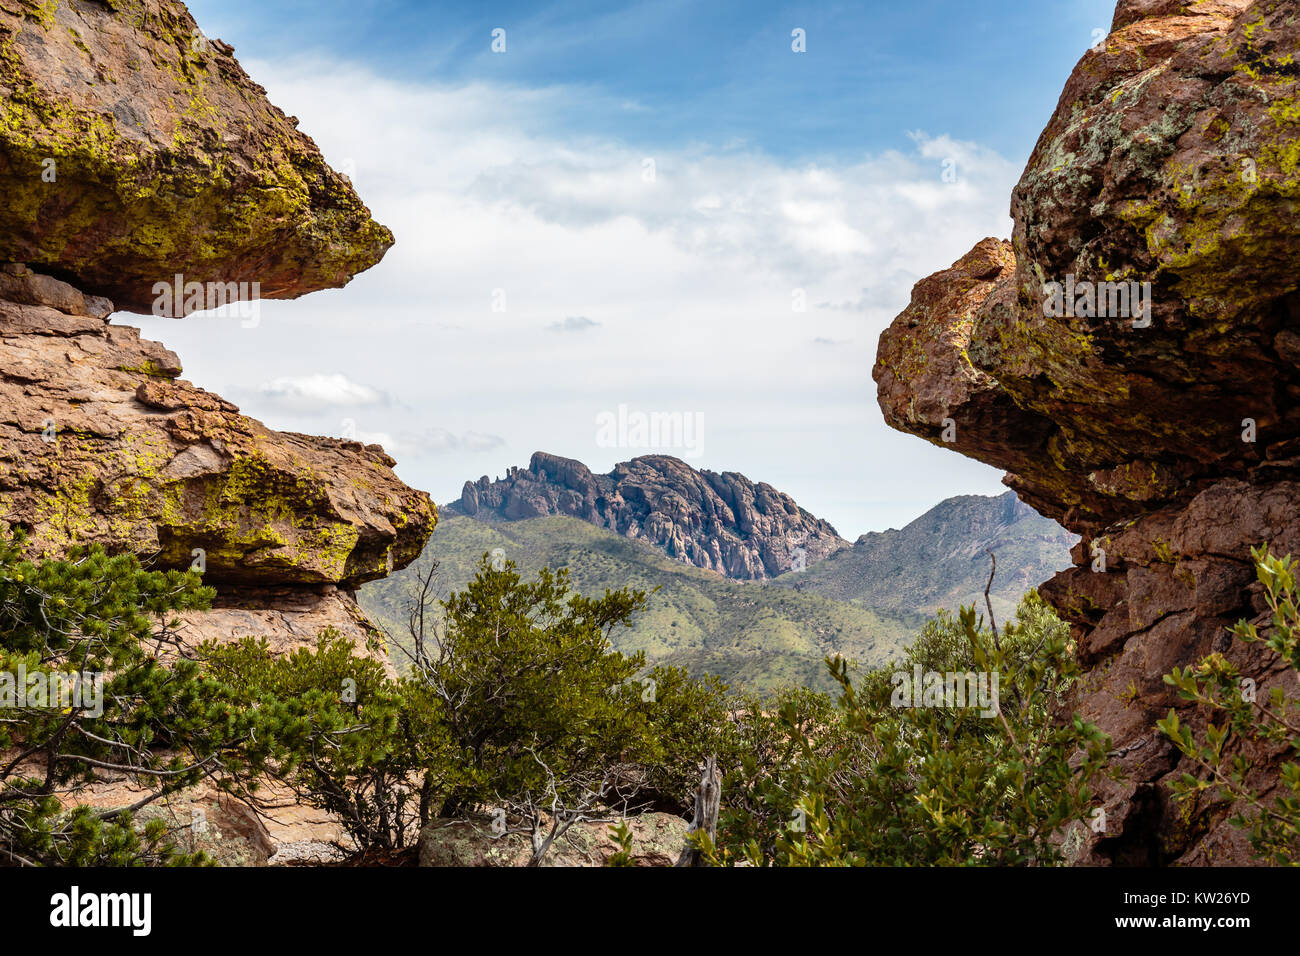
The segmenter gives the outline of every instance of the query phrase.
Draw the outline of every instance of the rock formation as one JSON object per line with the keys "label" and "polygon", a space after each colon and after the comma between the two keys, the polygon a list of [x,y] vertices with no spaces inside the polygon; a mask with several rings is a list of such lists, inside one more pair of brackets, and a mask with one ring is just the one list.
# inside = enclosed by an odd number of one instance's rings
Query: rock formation
{"label": "rock formation", "polygon": [[[313,641],[320,628],[333,625],[362,649],[375,634],[351,597],[356,587],[418,557],[437,517],[428,496],[402,485],[381,447],[269,430],[223,399],[183,380],[177,355],[108,320],[115,306],[150,312],[162,287],[217,289],[223,302],[245,297],[290,297],[340,285],[380,260],[393,238],[371,216],[346,179],[326,166],[318,150],[242,71],[227,44],[203,37],[179,0],[71,0],[56,4],[17,0],[0,4],[0,176],[7,198],[0,212],[0,519],[27,532],[36,553],[53,556],[87,542],[141,555],[158,568],[200,566],[219,595],[213,611],[189,617],[192,638],[260,635],[282,650]],[[199,303],[173,302],[178,317]]]}
{"label": "rock formation", "polygon": [[149,313],[156,298],[153,286],[182,274],[186,283],[259,283],[262,298],[292,298],[314,290],[338,286],[378,262],[392,242],[391,232],[374,221],[346,179],[328,167],[313,142],[296,128],[298,121],[275,108],[235,61],[230,45],[204,36],[179,0],[11,0],[0,5],[0,90],[4,98],[4,122],[0,124],[0,174],[7,196],[0,208],[0,261],[21,262],[69,281],[87,293],[109,297],[122,309]]}
{"label": "rock formation", "polygon": [[[141,339],[134,329],[107,324],[108,300],[88,298],[66,284],[12,264],[0,272],[0,518],[27,531],[36,554],[58,555],[75,545],[93,542],[146,556],[159,567],[187,567],[200,560],[207,582],[219,589],[218,608],[192,622],[205,634],[267,636],[276,647],[311,641],[320,625],[331,624],[359,639],[369,632],[346,592],[415,559],[432,529],[433,513],[427,497],[404,486],[391,472],[392,460],[377,446],[270,431],[221,398],[181,380],[178,357],[161,346]],[[285,626],[285,614],[311,625]]]}
{"label": "rock formation", "polygon": [[[1273,0],[1121,0],[1108,38],[1078,63],[1012,197],[1013,242],[986,240],[950,268],[918,283],[910,305],[882,335],[874,376],[889,424],[1008,470],[1006,481],[1025,501],[1083,536],[1072,567],[1042,591],[1071,623],[1090,674],[1077,693],[1077,708],[1112,736],[1121,782],[1101,782],[1108,829],[1092,836],[1080,859],[1089,863],[1235,863],[1249,860],[1244,836],[1228,824],[1222,799],[1173,806],[1168,784],[1191,768],[1153,726],[1172,707],[1197,728],[1207,717],[1172,694],[1161,675],[1223,650],[1267,692],[1284,680],[1273,654],[1235,642],[1225,629],[1239,618],[1263,618],[1249,548],[1268,541],[1276,553],[1300,554],[1300,401],[1300,301],[1296,265],[1300,255],[1300,71],[1295,64],[1300,28],[1293,3]],[[1276,753],[1247,751],[1262,784],[1276,780]],[[1073,291],[1073,302],[1053,301],[1060,287]]]}
{"label": "rock formation", "polygon": [[449,506],[450,511],[489,521],[514,520],[556,514],[569,515],[632,538],[640,538],[664,550],[672,558],[739,579],[762,579],[788,571],[794,562],[813,563],[847,545],[830,524],[802,510],[791,498],[765,483],[754,483],[740,473],[697,470],[678,459],[661,455],[642,456],[617,465],[609,475],[594,475],[580,462],[540,452],[534,454],[527,469],[511,468],[505,479],[466,482],[459,502]]}

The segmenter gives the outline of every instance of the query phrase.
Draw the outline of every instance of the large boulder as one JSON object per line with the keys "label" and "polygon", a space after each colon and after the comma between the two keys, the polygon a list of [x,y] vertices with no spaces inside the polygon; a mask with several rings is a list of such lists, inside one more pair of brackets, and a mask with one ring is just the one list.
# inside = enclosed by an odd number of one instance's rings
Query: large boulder
{"label": "large boulder", "polygon": [[180,0],[8,0],[0,5],[0,169],[6,199],[0,206],[0,261],[25,262],[131,311],[150,312],[156,300],[155,283],[164,282],[259,283],[262,298],[293,298],[318,289],[337,287],[380,260],[392,243],[391,232],[374,221],[346,178],[328,168],[315,144],[297,129],[297,120],[275,108],[235,60],[230,45],[204,37]]}
{"label": "large boulder", "polygon": [[[1300,18],[1285,0],[1123,0],[1108,38],[1079,61],[1014,193],[1012,245],[986,240],[951,268],[919,283],[911,305],[883,335],[875,375],[886,420],[894,426],[1006,469],[1006,482],[1027,502],[1084,536],[1072,567],[1044,586],[1044,593],[1073,626],[1082,659],[1094,671],[1078,692],[1079,711],[1112,736],[1123,782],[1098,782],[1108,813],[1108,832],[1090,835],[1079,859],[1088,863],[1247,862],[1250,853],[1220,799],[1175,807],[1168,784],[1191,768],[1153,726],[1173,706],[1192,727],[1203,730],[1206,716],[1171,694],[1161,675],[1213,651],[1225,652],[1264,689],[1280,684],[1276,655],[1232,641],[1226,630],[1237,618],[1264,620],[1248,552],[1263,541],[1300,555],[1300,520],[1293,505],[1300,486],[1300,158]],[[1279,752],[1240,745],[1266,791],[1276,783]]]}
{"label": "large boulder", "polygon": [[[917,303],[884,334],[876,374],[888,422],[938,442],[935,416],[906,411],[937,405],[957,423],[955,448],[1008,469],[1008,482],[1030,503],[1076,530],[1093,531],[1172,501],[1186,501],[1225,475],[1269,474],[1300,445],[1300,342],[1295,323],[1300,185],[1300,79],[1289,64],[1300,30],[1289,4],[1267,0],[1210,3],[1123,3],[1110,38],[1081,60],[1013,195],[1013,258],[1003,254],[980,288],[943,272],[917,286],[934,305],[926,328],[909,332]],[[1150,282],[1151,313],[1147,327],[1125,315],[1046,316],[1047,285],[1064,283]],[[924,363],[936,369],[958,368],[971,383],[963,394],[911,371]],[[962,272],[989,258],[987,239],[950,271]],[[901,382],[892,373],[900,348],[908,355]],[[1254,422],[1259,441],[1243,442],[1244,421]]]}

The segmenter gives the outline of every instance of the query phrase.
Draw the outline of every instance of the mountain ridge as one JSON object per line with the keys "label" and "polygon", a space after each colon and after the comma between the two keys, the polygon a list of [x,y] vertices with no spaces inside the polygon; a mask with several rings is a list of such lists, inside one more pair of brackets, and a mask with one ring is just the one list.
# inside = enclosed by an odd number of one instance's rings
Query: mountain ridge
{"label": "mountain ridge", "polygon": [[754,482],[740,473],[699,470],[670,455],[644,455],[615,465],[609,474],[596,475],[582,462],[538,451],[533,454],[527,468],[510,467],[504,479],[465,481],[459,501],[445,505],[446,512],[489,521],[513,521],[550,515],[568,515],[628,537],[646,540],[677,560],[740,580],[760,580],[773,577],[801,564],[809,565],[849,545],[830,523],[801,508],[790,497],[764,482]]}
{"label": "mountain ridge", "polygon": [[862,534],[850,548],[839,551],[802,573],[788,573],[773,580],[772,584],[800,589],[883,611],[928,614],[972,604],[985,611],[984,591],[993,568],[990,551],[997,561],[989,598],[1000,619],[1008,618],[1023,594],[1071,564],[1069,550],[1079,538],[1021,501],[1012,491],[996,496],[964,495],[945,499],[902,528]]}
{"label": "mountain ridge", "polygon": [[416,596],[419,575],[438,562],[435,592],[439,599],[466,586],[485,554],[514,563],[521,576],[530,577],[543,567],[568,568],[573,590],[592,597],[624,586],[648,591],[647,606],[626,628],[616,628],[610,639],[623,652],[645,651],[649,662],[681,665],[696,674],[712,673],[735,685],[763,691],[795,684],[833,691],[823,658],[837,653],[868,666],[882,666],[897,657],[922,624],[919,616],[877,612],[863,606],[774,586],[769,581],[737,580],[672,559],[644,539],[629,538],[565,514],[492,523],[444,511],[423,555],[407,569],[361,587],[357,599],[369,617],[388,632],[392,657],[401,669],[404,648],[408,646],[406,605]]}
{"label": "mountain ridge", "polygon": [[[612,512],[609,502],[578,494],[573,486],[606,492],[610,489],[580,463],[538,453],[527,469],[512,468],[499,482],[468,482],[462,501],[441,507],[441,520],[420,558],[408,569],[362,587],[358,600],[400,648],[407,640],[405,606],[416,593],[416,575],[438,564],[438,598],[465,588],[485,554],[513,563],[527,577],[544,567],[569,569],[574,590],[589,596],[628,586],[649,591],[647,609],[612,637],[620,651],[645,651],[651,663],[674,663],[758,690],[796,682],[832,691],[823,658],[837,653],[868,667],[884,667],[902,651],[934,612],[974,603],[983,612],[989,548],[999,556],[999,568],[990,597],[999,620],[1009,619],[1022,594],[1068,564],[1073,536],[1020,501],[1012,491],[996,497],[969,495],[944,500],[903,528],[865,534],[805,567],[768,578],[732,578],[717,570],[695,566],[643,534],[626,534],[582,516],[588,503],[599,520]],[[685,527],[705,527],[705,520],[676,514]],[[666,456],[648,456],[650,467],[663,467]],[[739,476],[751,488],[771,487]],[[790,499],[790,514],[806,514]],[[568,482],[552,478],[561,467]]]}

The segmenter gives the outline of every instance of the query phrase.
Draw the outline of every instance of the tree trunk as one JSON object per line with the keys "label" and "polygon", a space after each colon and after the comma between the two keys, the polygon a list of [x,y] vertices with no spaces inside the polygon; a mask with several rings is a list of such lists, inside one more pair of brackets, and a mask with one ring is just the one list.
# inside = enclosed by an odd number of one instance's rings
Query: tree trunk
{"label": "tree trunk", "polygon": [[[717,768],[716,756],[709,756],[702,766],[702,778],[697,792],[693,817],[688,834],[698,831],[705,831],[711,843],[716,840],[717,825],[720,806],[721,782]],[[676,863],[676,867],[704,866],[698,850],[688,841]]]}

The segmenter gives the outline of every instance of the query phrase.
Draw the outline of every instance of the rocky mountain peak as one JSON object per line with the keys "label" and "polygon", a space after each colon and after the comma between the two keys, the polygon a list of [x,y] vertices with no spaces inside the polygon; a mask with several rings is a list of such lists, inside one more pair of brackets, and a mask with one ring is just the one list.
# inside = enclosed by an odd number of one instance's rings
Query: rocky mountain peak
{"label": "rocky mountain peak", "polygon": [[466,482],[459,501],[447,507],[453,512],[490,521],[509,521],[554,514],[570,515],[629,537],[645,539],[676,559],[739,579],[760,579],[780,574],[800,564],[809,565],[848,545],[829,523],[801,509],[793,499],[765,483],[755,483],[739,473],[698,470],[678,458],[664,455],[645,455],[617,464],[608,475],[595,475],[581,462],[537,451],[526,469],[511,468],[504,479]]}

